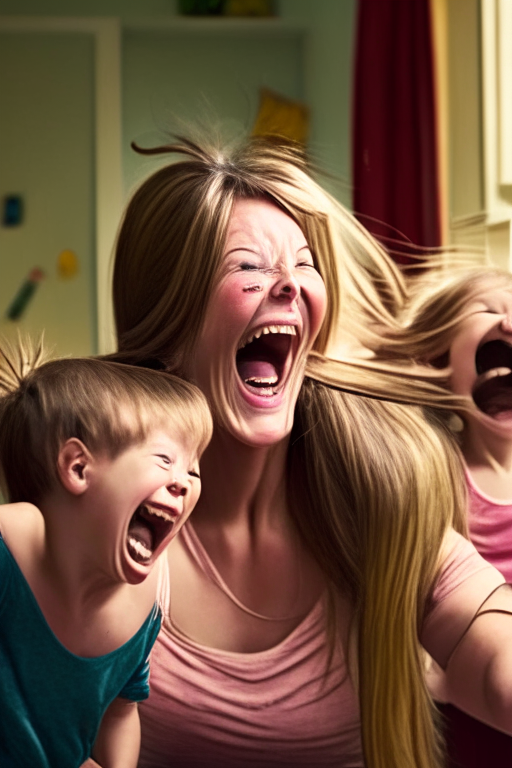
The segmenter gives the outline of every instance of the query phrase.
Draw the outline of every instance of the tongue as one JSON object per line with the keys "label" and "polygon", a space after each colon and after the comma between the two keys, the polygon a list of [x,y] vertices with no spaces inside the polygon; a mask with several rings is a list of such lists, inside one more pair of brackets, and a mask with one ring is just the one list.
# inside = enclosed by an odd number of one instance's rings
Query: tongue
{"label": "tongue", "polygon": [[277,379],[277,371],[274,365],[270,362],[257,360],[245,360],[238,363],[238,369],[240,377],[245,381],[256,378],[273,378]]}
{"label": "tongue", "polygon": [[128,533],[131,538],[133,538],[143,544],[146,549],[151,550],[153,549],[153,537],[151,529],[140,519],[136,519],[131,522]]}

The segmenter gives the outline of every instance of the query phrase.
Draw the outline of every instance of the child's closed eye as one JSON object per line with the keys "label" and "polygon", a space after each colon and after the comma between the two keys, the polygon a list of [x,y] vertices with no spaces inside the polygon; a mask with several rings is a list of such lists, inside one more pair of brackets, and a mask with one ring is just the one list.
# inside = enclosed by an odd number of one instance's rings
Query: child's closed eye
{"label": "child's closed eye", "polygon": [[172,466],[174,463],[173,459],[172,459],[168,456],[164,454],[157,454],[157,458],[159,458],[162,462],[164,464],[167,466]]}

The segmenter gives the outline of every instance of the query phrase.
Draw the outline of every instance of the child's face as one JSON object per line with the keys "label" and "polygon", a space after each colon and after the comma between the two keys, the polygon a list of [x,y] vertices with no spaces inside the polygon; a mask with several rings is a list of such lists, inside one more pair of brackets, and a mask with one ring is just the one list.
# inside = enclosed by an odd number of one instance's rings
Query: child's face
{"label": "child's face", "polygon": [[92,515],[101,527],[102,536],[118,578],[131,584],[143,581],[149,573],[157,558],[177,533],[192,511],[200,495],[200,485],[197,446],[191,441],[184,440],[162,429],[153,431],[144,442],[130,447],[114,459],[101,456],[94,459],[94,482],[90,485],[88,501]]}
{"label": "child's face", "polygon": [[450,363],[453,371],[450,381],[452,391],[456,394],[472,397],[479,410],[475,415],[467,418],[477,418],[480,422],[499,430],[512,429],[512,292],[504,289],[490,289],[483,292],[480,298],[468,307],[469,314],[462,322],[450,349]]}

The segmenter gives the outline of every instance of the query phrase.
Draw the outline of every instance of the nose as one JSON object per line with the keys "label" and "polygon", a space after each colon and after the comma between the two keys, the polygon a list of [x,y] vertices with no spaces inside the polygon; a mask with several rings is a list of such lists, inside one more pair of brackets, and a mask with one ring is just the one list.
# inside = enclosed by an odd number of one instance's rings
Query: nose
{"label": "nose", "polygon": [[185,496],[187,492],[187,488],[179,479],[175,477],[172,481],[167,487],[169,492],[176,497]]}
{"label": "nose", "polygon": [[294,274],[290,270],[282,268],[271,290],[271,295],[278,300],[290,302],[294,301],[300,294],[300,286]]}
{"label": "nose", "polygon": [[512,314],[508,314],[502,319],[501,326],[502,330],[506,333],[512,333]]}

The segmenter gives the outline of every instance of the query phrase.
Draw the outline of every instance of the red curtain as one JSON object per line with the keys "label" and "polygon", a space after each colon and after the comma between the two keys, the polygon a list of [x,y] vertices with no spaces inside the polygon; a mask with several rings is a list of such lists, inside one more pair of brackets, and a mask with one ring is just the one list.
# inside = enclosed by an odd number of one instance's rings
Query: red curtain
{"label": "red curtain", "polygon": [[[433,57],[429,0],[359,0],[356,43],[353,118],[353,157],[354,211],[364,225],[395,252],[398,262],[409,263],[408,254],[414,253],[414,245],[430,248],[441,244]],[[390,246],[390,239],[397,242]]]}

